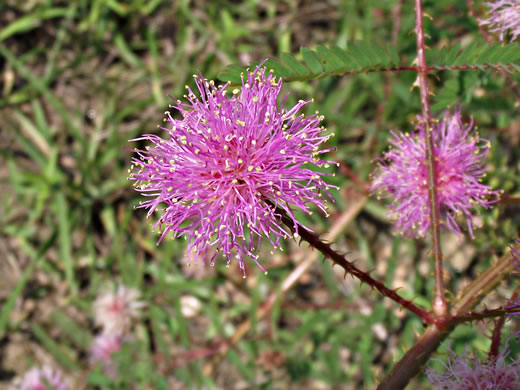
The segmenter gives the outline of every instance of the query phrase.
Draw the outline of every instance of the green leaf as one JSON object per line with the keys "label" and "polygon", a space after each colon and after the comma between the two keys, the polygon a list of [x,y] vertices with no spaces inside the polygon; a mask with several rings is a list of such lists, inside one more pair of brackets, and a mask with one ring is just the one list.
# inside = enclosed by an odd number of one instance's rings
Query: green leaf
{"label": "green leaf", "polygon": [[444,65],[444,60],[446,57],[447,52],[448,52],[444,46],[442,49],[437,49],[426,51],[426,56],[427,54],[426,60],[428,61],[428,65],[433,66],[433,64],[442,65]]}
{"label": "green leaf", "polygon": [[45,137],[45,133],[40,130],[32,121],[20,111],[16,110],[14,114],[19,123],[23,133],[25,133],[27,136],[38,149],[40,153],[49,154],[50,150],[50,146],[48,141]]}
{"label": "green leaf", "polygon": [[336,46],[331,46],[330,49],[343,63],[346,66],[350,68],[355,69],[359,67],[358,63],[352,59],[352,57],[344,50]]}
{"label": "green leaf", "polygon": [[16,285],[7,299],[3,304],[0,313],[0,339],[4,337],[9,325],[9,318],[10,314],[13,309],[16,302],[19,297],[23,292],[26,285],[29,281],[34,271],[44,263],[45,259],[43,255],[53,244],[54,240],[54,235],[50,235],[52,236],[36,251],[21,238],[18,240],[20,241],[19,245],[32,261],[29,264],[24,270]]}
{"label": "green leaf", "polygon": [[340,59],[334,54],[328,48],[324,46],[318,46],[316,49],[318,53],[321,57],[321,63],[326,71],[330,72],[341,69],[343,65]]}
{"label": "green leaf", "polygon": [[71,371],[77,369],[76,364],[73,359],[68,352],[65,351],[62,344],[58,344],[42,327],[35,323],[31,327],[32,332],[36,339],[38,339],[43,347],[53,355],[54,357],[62,366]]}
{"label": "green leaf", "polygon": [[[7,330],[9,322],[9,317],[12,310],[18,298],[22,293],[28,281],[35,269],[37,264],[34,260],[29,265],[25,270],[7,299],[7,301],[2,304],[2,309],[0,313],[0,338],[3,338]],[[42,260],[38,260],[39,263]]]}
{"label": "green leaf", "polygon": [[123,34],[119,32],[114,39],[114,43],[120,54],[121,58],[125,61],[130,65],[139,69],[142,65],[140,58],[134,54],[126,42]]}
{"label": "green leaf", "polygon": [[388,56],[382,48],[375,44],[371,44],[371,49],[378,58],[381,65],[387,65],[391,63],[392,59],[392,58]]}
{"label": "green leaf", "polygon": [[87,350],[91,343],[92,339],[90,333],[86,331],[74,322],[72,319],[62,312],[57,311],[52,313],[51,317],[53,321],[57,326],[63,330],[75,345],[84,350]]}
{"label": "green leaf", "polygon": [[501,62],[505,64],[508,63],[517,62],[517,61],[520,56],[520,47],[518,44],[514,43],[506,46],[504,49],[507,50],[506,54],[501,58]]}
{"label": "green leaf", "polygon": [[394,46],[389,44],[389,45],[386,46],[386,51],[392,60],[392,63],[397,66],[400,65],[399,56],[397,51],[395,47]]}
{"label": "green leaf", "polygon": [[356,43],[353,42],[349,43],[348,49],[350,53],[356,62],[358,62],[361,66],[362,67],[366,67],[370,65],[371,64],[371,60],[362,43]]}
{"label": "green leaf", "polygon": [[104,374],[100,369],[96,370],[88,373],[87,379],[87,383],[96,386],[100,386],[103,388],[111,388],[109,387],[112,383],[112,379],[111,379]]}
{"label": "green leaf", "polygon": [[[477,63],[493,63],[498,62],[498,59],[504,55],[504,53],[502,49],[500,44],[497,44],[486,47],[479,56],[475,61]],[[493,58],[496,57],[496,59]]]}
{"label": "green leaf", "polygon": [[267,70],[273,69],[274,70],[276,75],[283,78],[289,77],[295,75],[295,73],[291,70],[283,65],[272,59],[268,59],[265,63],[265,68],[266,66]]}
{"label": "green leaf", "polygon": [[369,63],[368,67],[369,66],[383,65],[383,61],[386,61],[386,57],[382,59],[380,58],[378,54],[375,50],[374,45],[369,43],[365,43],[362,47],[363,52],[366,57],[368,58]]}
{"label": "green leaf", "polygon": [[490,50],[492,50],[487,59],[488,63],[497,63],[502,62],[502,58],[504,58],[507,53],[504,49],[503,51],[502,45],[500,43],[496,43]]}
{"label": "green leaf", "polygon": [[65,16],[68,12],[68,8],[51,8],[25,16],[16,19],[0,31],[0,42],[12,36],[17,34],[26,32],[31,30],[39,26],[43,20]]}
{"label": "green leaf", "polygon": [[57,192],[55,200],[55,210],[58,220],[60,259],[64,263],[65,271],[65,276],[68,287],[74,295],[77,291],[77,287],[74,274],[74,264],[72,254],[71,233],[69,220],[70,216],[68,209],[68,204],[65,196],[63,192]]}
{"label": "green leaf", "polygon": [[320,59],[316,53],[311,50],[306,48],[302,48],[301,53],[305,62],[310,69],[313,73],[319,73],[323,72],[323,70]]}
{"label": "green leaf", "polygon": [[253,372],[249,367],[247,367],[242,358],[236,353],[234,349],[230,349],[227,354],[230,363],[234,365],[242,375],[249,379],[251,381],[252,381],[254,377]]}
{"label": "green leaf", "polygon": [[241,73],[245,71],[246,70],[244,67],[235,65],[229,65],[224,71],[219,74],[218,75],[218,79],[225,82],[229,82],[235,84],[240,84],[241,82]]}
{"label": "green leaf", "polygon": [[[387,71],[387,66],[394,65],[399,66],[399,57],[395,47],[389,46],[385,49],[375,43],[359,42],[350,42],[347,49],[342,49],[337,46],[317,46],[315,50],[303,47],[300,51],[303,61],[298,60],[290,54],[283,53],[279,59],[273,58],[266,61],[266,67],[273,70],[276,76],[284,78],[288,81],[313,79],[337,75],[354,74],[368,70]],[[221,81],[226,81],[236,84],[240,83],[239,73],[245,71],[245,67],[230,65],[218,77]]]}
{"label": "green leaf", "polygon": [[448,66],[452,66],[460,51],[460,49],[461,45],[459,41],[447,54],[445,59],[444,60],[444,64]]}
{"label": "green leaf", "polygon": [[490,45],[474,42],[466,48],[460,51],[460,42],[448,50],[444,48],[439,51],[433,50],[428,53],[429,58],[428,63],[431,68],[438,70],[456,70],[464,67],[464,70],[471,69],[477,69],[484,72],[492,69],[501,70],[511,73],[513,71],[519,71],[512,65],[520,59],[520,46],[517,44],[510,44],[503,47],[500,43]]}
{"label": "green leaf", "polygon": [[458,98],[459,88],[459,81],[455,78],[449,80],[445,82],[442,88],[438,93],[435,100],[435,104],[431,106],[432,111],[438,111],[443,109],[449,106],[455,102]]}
{"label": "green leaf", "polygon": [[308,75],[310,72],[310,70],[295,58],[288,54],[284,53],[281,55],[281,59],[285,64],[289,68],[296,74],[302,76]]}
{"label": "green leaf", "polygon": [[465,64],[468,60],[470,60],[474,53],[474,51],[479,44],[478,42],[473,42],[473,43],[469,45],[466,49],[463,49],[463,50],[454,62],[453,64],[454,66],[461,65]]}
{"label": "green leaf", "polygon": [[27,79],[30,84],[46,98],[49,103],[53,106],[60,115],[68,128],[77,140],[83,143],[84,137],[72,120],[67,109],[63,105],[52,93],[47,86],[44,81],[34,75],[31,69],[26,66],[23,62],[2,44],[0,44],[0,55],[6,58],[19,73]]}

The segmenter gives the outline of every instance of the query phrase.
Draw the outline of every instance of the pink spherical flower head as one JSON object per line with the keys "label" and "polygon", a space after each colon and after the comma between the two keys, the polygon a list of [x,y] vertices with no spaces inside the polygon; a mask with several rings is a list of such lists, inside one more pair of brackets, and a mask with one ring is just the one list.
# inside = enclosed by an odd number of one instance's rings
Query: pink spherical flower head
{"label": "pink spherical flower head", "polygon": [[494,358],[482,361],[476,358],[469,357],[466,353],[459,357],[454,352],[450,350],[451,357],[447,363],[441,362],[446,370],[442,372],[426,367],[426,375],[428,380],[439,390],[515,390],[520,389],[520,361],[514,361],[508,362],[507,344],[502,351]]}
{"label": "pink spherical flower head", "polygon": [[33,368],[26,372],[23,377],[16,380],[13,385],[9,387],[9,390],[66,390],[70,388],[68,382],[64,380],[63,375],[59,370],[56,370],[48,366],[45,366],[41,368]]}
{"label": "pink spherical flower head", "polygon": [[122,337],[118,335],[102,333],[95,338],[90,349],[90,359],[92,363],[101,366],[106,375],[110,376],[112,378],[116,378],[118,367],[117,363],[113,359],[113,354],[121,350],[123,339]]}
{"label": "pink spherical flower head", "polygon": [[480,21],[480,25],[486,25],[490,27],[490,31],[499,33],[500,39],[503,42],[505,37],[509,32],[511,35],[511,41],[515,40],[520,34],[520,0],[498,0],[486,3],[489,8],[490,18]]}
{"label": "pink spherical flower head", "polygon": [[96,324],[103,327],[103,332],[107,334],[122,334],[130,329],[132,320],[139,317],[141,308],[146,304],[139,300],[140,296],[140,292],[134,288],[119,285],[117,288],[110,288],[101,293],[96,299],[94,303],[94,315]]}
{"label": "pink spherical flower head", "polygon": [[[305,116],[297,112],[310,101],[301,101],[286,111],[278,101],[282,82],[260,67],[242,78],[242,87],[228,91],[227,85],[218,87],[211,81],[195,76],[200,99],[188,88],[187,105],[179,101],[173,106],[181,115],[183,119],[175,119],[167,112],[165,122],[170,126],[161,128],[167,132],[166,140],[150,133],[132,141],[149,141],[154,145],[143,150],[136,150],[140,157],[133,159],[134,169],[130,177],[135,183],[135,188],[149,198],[139,206],[148,209],[148,216],[157,211],[161,215],[154,227],[162,231],[161,240],[170,232],[175,236],[184,236],[188,242],[187,253],[191,256],[206,258],[207,250],[213,246],[226,257],[228,265],[235,256],[245,276],[244,258],[252,258],[261,269],[265,271],[255,254],[262,236],[267,238],[275,248],[280,247],[280,240],[291,236],[290,232],[281,226],[281,217],[278,208],[287,212],[297,228],[292,206],[311,214],[308,204],[313,204],[327,214],[327,202],[322,196],[330,197],[327,191],[331,186],[324,182],[319,173],[307,168],[307,164],[326,167],[333,162],[320,160],[320,155],[331,150],[319,148],[333,135],[321,135],[326,129],[318,125],[323,117],[316,114]],[[213,265],[217,252],[208,261]]]}
{"label": "pink spherical flower head", "polygon": [[[472,209],[477,205],[487,208],[497,201],[500,191],[492,191],[491,187],[481,184],[480,179],[486,174],[485,163],[490,143],[472,134],[472,123],[463,126],[459,111],[452,114],[446,112],[444,119],[434,124],[432,130],[434,142],[434,154],[438,200],[442,224],[450,230],[460,236],[461,232],[456,220],[457,214],[465,217],[470,235],[473,237],[473,226],[479,225]],[[424,236],[430,225],[430,208],[428,198],[427,173],[424,126],[420,124],[416,134],[392,133],[393,137],[390,141],[392,147],[385,155],[372,175],[371,191],[378,194],[378,198],[387,198],[392,199],[389,216],[395,221],[395,230],[409,237]]]}

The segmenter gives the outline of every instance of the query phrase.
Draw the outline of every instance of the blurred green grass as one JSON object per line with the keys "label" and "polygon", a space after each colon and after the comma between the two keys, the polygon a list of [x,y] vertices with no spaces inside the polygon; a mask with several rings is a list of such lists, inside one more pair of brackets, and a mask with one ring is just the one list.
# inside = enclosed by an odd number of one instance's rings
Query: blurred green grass
{"label": "blurred green grass", "polygon": [[[347,277],[346,281],[326,263],[314,267],[287,296],[276,304],[268,321],[255,321],[256,309],[294,267],[290,254],[297,250],[289,243],[285,249],[289,255],[265,276],[249,265],[247,281],[236,280],[237,270],[219,265],[213,269],[186,269],[182,241],[165,241],[159,247],[143,212],[132,209],[140,200],[126,180],[132,145],[126,141],[142,133],[154,132],[171,97],[180,98],[193,73],[213,78],[229,64],[245,64],[320,44],[346,45],[349,40],[369,40],[388,45],[394,38],[402,61],[410,64],[414,60],[413,10],[404,3],[401,18],[394,17],[398,1],[322,2],[304,1],[230,1],[102,0],[61,2],[48,0],[21,2],[9,0],[0,3],[0,132],[2,136],[0,176],[2,211],[0,217],[1,263],[12,263],[15,270],[2,275],[8,290],[0,296],[0,348],[5,356],[0,367],[0,387],[38,361],[35,345],[77,381],[86,381],[88,346],[94,330],[89,312],[98,290],[109,279],[140,288],[149,307],[135,331],[135,340],[118,355],[122,372],[114,382],[97,371],[88,375],[87,383],[105,388],[291,388],[372,388],[422,329],[421,322]],[[365,182],[373,166],[370,162],[387,148],[388,129],[411,129],[410,122],[421,109],[416,91],[409,91],[415,75],[406,73],[394,75],[371,74],[286,85],[290,104],[301,98],[315,97],[314,109],[325,115],[328,128],[335,133],[336,154]],[[371,199],[338,241],[337,246],[390,285],[403,286],[401,294],[427,306],[433,283],[429,278],[428,245],[393,237],[381,203]],[[500,75],[465,72],[442,73],[432,84],[437,92],[448,79],[461,87],[459,101],[465,113],[474,116],[482,134],[492,142],[489,182],[513,195],[519,192],[519,124],[513,97]],[[452,290],[479,272],[516,237],[520,222],[518,207],[503,205],[482,214],[484,225],[474,242],[451,243],[447,258],[459,256],[461,246],[473,249],[461,268],[448,268]],[[455,40],[468,42],[478,38],[477,24],[468,17],[464,0],[425,2],[433,21],[426,23],[431,46],[440,47]],[[235,348],[230,350],[211,377],[204,376],[204,368],[223,340],[231,338],[241,322],[251,317],[253,329]],[[486,350],[487,324],[459,329],[452,338],[457,352],[469,345]],[[315,214],[304,221],[325,233],[332,222]],[[335,215],[349,207],[348,192],[336,195]],[[333,183],[349,190],[357,185],[339,173]],[[23,363],[10,360],[14,346],[22,349]],[[198,303],[192,313],[187,309],[188,297]],[[271,257],[267,249],[261,254],[266,265]],[[282,357],[277,364],[269,364],[276,352]],[[428,387],[420,377],[412,386]],[[328,301],[342,303],[339,307],[327,308]],[[508,285],[499,291],[507,297]]]}

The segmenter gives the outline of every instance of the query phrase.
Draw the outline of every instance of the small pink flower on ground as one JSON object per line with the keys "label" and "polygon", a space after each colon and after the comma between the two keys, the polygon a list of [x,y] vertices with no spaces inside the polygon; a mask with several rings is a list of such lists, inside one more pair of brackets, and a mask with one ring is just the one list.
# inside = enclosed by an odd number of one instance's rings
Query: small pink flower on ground
{"label": "small pink flower on ground", "polygon": [[511,41],[515,40],[520,34],[520,0],[497,0],[488,2],[487,5],[489,8],[490,18],[480,21],[481,25],[488,25],[491,32],[498,32],[501,42],[510,32],[511,36]]}
{"label": "small pink flower on ground", "polygon": [[292,211],[293,207],[310,214],[309,204],[313,204],[327,214],[327,201],[321,196],[330,197],[327,191],[330,187],[322,178],[324,174],[309,169],[307,164],[327,168],[333,162],[320,160],[319,156],[331,149],[319,149],[332,135],[321,135],[326,129],[319,125],[323,117],[316,114],[307,117],[297,112],[311,101],[300,101],[292,108],[284,109],[278,101],[282,83],[264,69],[258,68],[243,77],[241,88],[227,90],[227,85],[218,87],[212,82],[195,76],[200,99],[188,87],[187,104],[178,101],[172,107],[180,113],[183,119],[175,119],[166,111],[166,139],[149,133],[131,141],[148,141],[154,145],[143,150],[136,150],[140,158],[134,158],[130,177],[137,191],[148,197],[139,207],[148,209],[148,216],[158,210],[160,217],[154,228],[162,232],[159,242],[171,231],[174,237],[183,236],[188,240],[187,252],[193,258],[205,257],[211,247],[218,249],[208,260],[211,265],[220,251],[229,263],[234,256],[245,274],[244,258],[251,258],[263,270],[256,253],[262,237],[266,237],[275,248],[282,246],[279,240],[293,236],[281,223],[281,216],[277,208],[284,210],[296,225],[297,221]]}
{"label": "small pink flower on ground", "polygon": [[90,357],[92,363],[100,365],[108,376],[115,378],[118,369],[117,362],[114,361],[112,355],[116,352],[120,351],[122,346],[123,340],[121,336],[110,334],[106,334],[102,333],[95,338],[90,349]]}
{"label": "small pink flower on ground", "polygon": [[14,384],[9,387],[9,390],[67,390],[70,388],[68,382],[63,378],[63,374],[58,370],[56,370],[48,366],[45,366],[41,368],[33,368],[26,372],[23,377],[15,380]]}
{"label": "small pink flower on ground", "polygon": [[426,367],[426,375],[429,381],[439,390],[516,390],[520,389],[520,361],[514,361],[508,362],[508,351],[506,345],[496,358],[482,361],[476,358],[469,357],[466,353],[459,357],[454,352],[450,350],[451,358],[449,358],[447,363],[442,363],[446,370],[442,372]]}
{"label": "small pink flower on ground", "polygon": [[[473,226],[479,226],[478,220],[472,210],[476,205],[488,208],[498,200],[500,191],[493,191],[489,186],[481,184],[481,180],[485,175],[486,170],[484,166],[489,148],[489,142],[472,133],[472,123],[463,125],[459,111],[452,114],[446,112],[445,117],[433,125],[434,153],[436,177],[436,185],[442,225],[459,236],[462,232],[455,218],[459,215],[465,217],[469,233],[473,238]],[[392,199],[389,215],[395,222],[394,230],[410,238],[424,236],[430,225],[430,209],[428,196],[427,173],[424,126],[419,123],[417,134],[392,133],[393,137],[390,141],[392,147],[379,161],[379,165],[372,174],[371,193],[377,193],[378,197]]]}
{"label": "small pink flower on ground", "polygon": [[108,334],[122,334],[128,331],[131,325],[132,320],[139,317],[141,308],[145,306],[145,303],[139,300],[140,296],[140,292],[134,288],[119,285],[117,288],[110,288],[101,293],[94,302],[94,314],[96,324],[103,327],[103,333]]}

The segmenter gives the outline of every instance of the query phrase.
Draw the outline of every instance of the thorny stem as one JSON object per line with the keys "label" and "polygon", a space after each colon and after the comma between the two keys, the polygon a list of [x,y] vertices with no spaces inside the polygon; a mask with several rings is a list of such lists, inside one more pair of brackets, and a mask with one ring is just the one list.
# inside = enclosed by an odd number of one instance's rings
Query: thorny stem
{"label": "thorny stem", "polygon": [[510,253],[504,257],[508,260],[500,260],[492,266],[459,294],[461,296],[456,301],[451,310],[453,316],[459,316],[467,313],[491,291],[497,286],[498,282],[502,280],[515,269],[512,261],[512,257]]}
{"label": "thorny stem", "polygon": [[509,313],[513,313],[517,311],[509,311],[502,307],[495,309],[486,309],[482,311],[476,312],[471,311],[467,313],[450,318],[450,322],[455,324],[459,324],[467,322],[477,321],[481,321],[487,319],[497,318],[506,316]]}
{"label": "thorny stem", "polygon": [[506,317],[502,315],[496,322],[495,328],[494,328],[491,340],[491,344],[488,356],[490,360],[498,356],[500,346],[501,342],[501,331],[505,323]]}
{"label": "thorny stem", "polygon": [[501,196],[500,202],[506,204],[520,204],[520,197],[517,197],[509,195],[506,194]]}
{"label": "thorny stem", "polygon": [[[432,324],[435,320],[430,313],[417,306],[412,302],[398,295],[397,292],[387,287],[381,282],[372,278],[369,274],[359,269],[352,263],[346,260],[345,256],[333,250],[329,244],[323,241],[315,234],[307,230],[302,226],[297,224],[298,233],[301,238],[323,254],[327,258],[331,259],[333,263],[338,265],[345,270],[345,276],[349,274],[357,278],[362,282],[366,283],[384,296],[391,299],[400,305],[419,316],[425,323]],[[282,221],[294,232],[296,231],[293,220],[288,217],[283,211],[279,210],[282,215]]]}
{"label": "thorny stem", "polygon": [[[411,379],[416,375],[440,344],[455,328],[459,323],[474,319],[481,319],[485,318],[503,315],[502,310],[494,311],[485,311],[481,313],[470,313],[470,311],[514,269],[510,251],[468,286],[456,301],[451,310],[452,317],[437,320],[434,324],[429,326],[413,347],[406,352],[404,356],[378,386],[376,390],[399,390],[404,389]],[[520,249],[518,244],[516,249]]]}
{"label": "thorny stem", "polygon": [[[490,350],[488,355],[490,359],[494,358],[498,356],[501,342],[501,331],[505,323],[506,316],[504,315],[498,319],[496,324],[492,335],[491,342]],[[510,301],[514,301],[517,299],[520,292],[520,286],[515,289]]]}
{"label": "thorny stem", "polygon": [[434,315],[438,318],[445,318],[448,314],[448,305],[444,295],[442,255],[440,237],[440,213],[436,185],[436,178],[434,158],[434,146],[431,125],[431,118],[429,98],[429,90],[427,80],[427,67],[425,53],[423,14],[422,0],[415,0],[416,24],[418,77],[419,82],[420,96],[425,132],[427,175],[428,193],[430,212],[433,247],[433,255],[435,266],[435,288],[434,299],[432,305]]}

